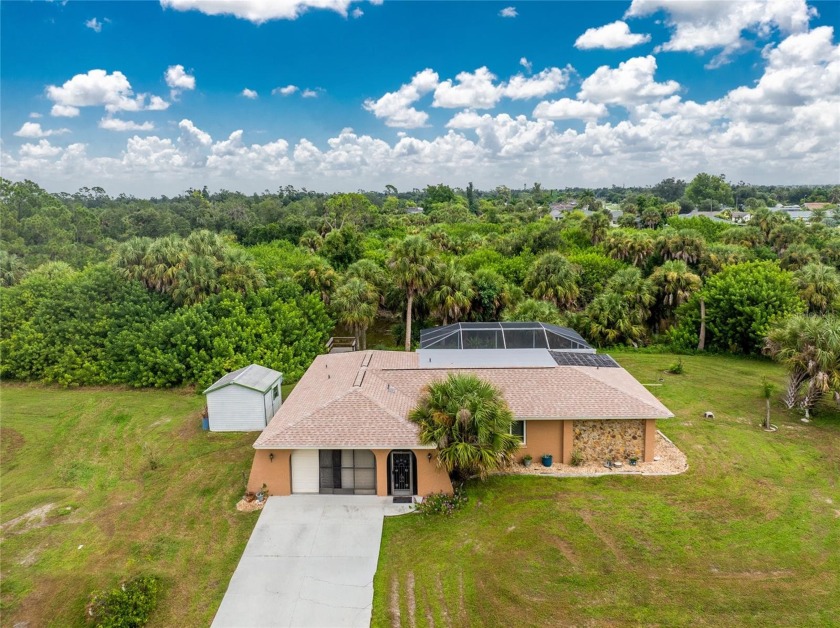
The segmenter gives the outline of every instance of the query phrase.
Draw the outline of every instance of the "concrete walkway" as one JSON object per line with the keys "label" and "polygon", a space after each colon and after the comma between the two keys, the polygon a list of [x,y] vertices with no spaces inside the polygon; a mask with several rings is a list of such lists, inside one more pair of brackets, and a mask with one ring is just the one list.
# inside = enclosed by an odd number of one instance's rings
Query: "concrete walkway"
{"label": "concrete walkway", "polygon": [[212,625],[214,628],[317,627],[370,626],[374,578],[380,546],[383,516],[409,512],[409,505],[393,504],[391,497],[319,495],[294,495],[285,497],[270,497],[259,518]]}

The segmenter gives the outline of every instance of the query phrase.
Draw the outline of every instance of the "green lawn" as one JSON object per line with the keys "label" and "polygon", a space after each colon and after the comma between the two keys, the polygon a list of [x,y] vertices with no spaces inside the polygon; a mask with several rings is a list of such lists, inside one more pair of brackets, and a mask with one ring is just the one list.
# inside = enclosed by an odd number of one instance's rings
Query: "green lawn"
{"label": "green lawn", "polygon": [[[153,573],[164,577],[164,592],[159,609],[153,614],[152,626],[209,626],[258,516],[235,512],[251,462],[254,434],[220,434],[201,431],[199,418],[204,398],[187,392],[125,391],[102,389],[67,390],[37,386],[4,385],[0,394],[2,417],[2,440],[0,521],[4,524],[2,547],[2,624],[7,627],[24,620],[31,626],[84,626],[84,609],[91,590],[114,585],[122,578],[139,573]],[[52,503],[45,517],[8,525],[15,518]]]}
{"label": "green lawn", "polygon": [[[498,477],[469,487],[469,506],[449,518],[409,516],[386,520],[375,587],[373,626],[613,626],[639,624],[663,626],[840,626],[840,414],[827,407],[807,426],[774,402],[773,421],[780,430],[770,435],[757,427],[765,411],[760,392],[762,375],[783,387],[784,372],[771,362],[708,356],[684,357],[685,375],[665,375],[662,371],[677,359],[666,355],[615,353],[615,358],[642,382],[663,385],[650,388],[678,417],[659,426],[688,456],[690,470],[681,476],[580,478]],[[714,421],[701,418],[704,410],[715,411]]]}

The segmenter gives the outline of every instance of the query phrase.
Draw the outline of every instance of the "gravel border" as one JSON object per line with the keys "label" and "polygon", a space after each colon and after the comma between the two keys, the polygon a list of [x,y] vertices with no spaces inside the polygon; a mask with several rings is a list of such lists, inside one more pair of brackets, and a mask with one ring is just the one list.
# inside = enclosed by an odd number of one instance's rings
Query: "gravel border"
{"label": "gravel border", "polygon": [[656,454],[654,461],[648,462],[639,461],[636,466],[630,466],[627,461],[623,461],[623,466],[619,468],[610,468],[604,467],[602,462],[590,462],[576,467],[560,463],[556,463],[549,467],[545,467],[535,458],[531,466],[526,468],[520,461],[515,463],[499,474],[504,475],[535,475],[553,477],[597,477],[613,475],[630,475],[663,476],[678,475],[688,470],[688,463],[685,455],[675,444],[657,429],[656,436]]}

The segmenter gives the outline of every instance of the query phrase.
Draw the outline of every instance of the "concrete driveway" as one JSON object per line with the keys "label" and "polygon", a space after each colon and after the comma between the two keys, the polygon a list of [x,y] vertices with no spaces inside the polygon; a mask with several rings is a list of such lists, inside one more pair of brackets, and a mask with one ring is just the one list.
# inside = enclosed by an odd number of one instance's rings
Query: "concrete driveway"
{"label": "concrete driveway", "polygon": [[284,497],[270,497],[259,518],[212,624],[213,628],[312,627],[370,626],[374,576],[377,565],[384,516],[408,512],[409,505],[393,504],[391,497],[320,495],[295,495]]}

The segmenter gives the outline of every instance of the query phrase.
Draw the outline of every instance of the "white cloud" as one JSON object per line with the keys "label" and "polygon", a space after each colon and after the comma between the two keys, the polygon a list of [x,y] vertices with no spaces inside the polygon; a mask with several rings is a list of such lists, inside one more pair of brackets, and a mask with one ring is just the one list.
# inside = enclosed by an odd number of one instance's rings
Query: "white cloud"
{"label": "white cloud", "polygon": [[57,156],[62,152],[61,148],[56,146],[52,146],[49,141],[45,139],[41,139],[37,144],[33,144],[29,143],[23,144],[19,150],[20,155],[25,158],[27,157],[35,159],[44,159]]}
{"label": "white cloud", "polygon": [[602,66],[582,82],[577,99],[628,106],[633,104],[657,99],[672,95],[680,89],[680,84],[672,80],[657,84],[654,79],[657,63],[653,55],[642,57],[635,57],[620,63],[616,70],[607,66]]}
{"label": "white cloud", "polygon": [[90,29],[97,33],[101,32],[103,24],[102,22],[98,21],[96,17],[94,17],[85,21],[85,26]]}
{"label": "white cloud", "polygon": [[41,118],[43,117],[41,113],[35,112],[30,112],[29,116],[28,117],[32,119],[36,119]]}
{"label": "white cloud", "polygon": [[563,89],[567,86],[569,78],[569,69],[562,70],[559,68],[554,67],[545,69],[539,73],[530,77],[525,77],[521,74],[511,77],[504,89],[503,93],[505,97],[515,100],[534,98],[540,98]]}
{"label": "white cloud", "polygon": [[499,12],[498,16],[505,18],[514,18],[518,16],[518,13],[515,7],[510,6],[505,8],[504,8]]}
{"label": "white cloud", "polygon": [[244,88],[241,93],[241,97],[242,96],[248,99],[257,99],[259,95],[257,91],[248,88]]}
{"label": "white cloud", "polygon": [[351,12],[352,17],[355,19],[361,18],[364,14],[364,12],[361,8],[357,7]]}
{"label": "white cloud", "polygon": [[290,84],[286,86],[274,88],[271,93],[273,95],[277,95],[288,96],[293,94],[299,90],[298,86]]}
{"label": "white cloud", "polygon": [[230,15],[259,24],[272,20],[281,19],[293,20],[310,9],[326,9],[334,11],[346,17],[348,8],[353,0],[197,0],[160,0],[162,7],[181,11],[196,10],[208,15]]}
{"label": "white cloud", "polygon": [[51,115],[55,117],[77,117],[80,113],[79,108],[71,106],[66,105],[54,104],[51,109]]}
{"label": "white cloud", "polygon": [[166,83],[170,88],[170,95],[172,99],[176,99],[182,91],[194,90],[196,85],[195,76],[186,72],[183,65],[177,64],[168,67],[164,75]]}
{"label": "white cloud", "polygon": [[633,34],[625,21],[617,21],[598,28],[588,28],[576,41],[574,46],[579,49],[626,49],[650,41],[651,37],[647,34]]}
{"label": "white cloud", "polygon": [[806,4],[806,0],[740,0],[736,2],[675,2],[668,0],[634,0],[626,13],[626,17],[644,17],[664,10],[668,15],[666,22],[673,32],[670,40],[657,47],[656,51],[684,51],[703,52],[720,48],[721,52],[707,67],[716,67],[725,63],[737,52],[748,45],[742,35],[746,31],[765,39],[775,28],[786,34],[806,31],[811,17],[816,14],[816,10]]}
{"label": "white cloud", "polygon": [[493,83],[497,77],[485,65],[472,72],[462,72],[456,75],[457,85],[448,79],[441,83],[435,88],[433,106],[447,108],[475,108],[480,109],[494,108],[503,95],[503,88]]}
{"label": "white cloud", "polygon": [[424,95],[434,90],[439,85],[439,77],[437,73],[427,68],[417,73],[408,84],[404,84],[395,92],[387,93],[377,100],[366,99],[363,106],[366,110],[371,112],[378,118],[384,118],[386,126],[404,128],[414,128],[426,126],[429,116],[426,112],[419,111],[410,105],[416,102]]}
{"label": "white cloud", "polygon": [[26,138],[40,138],[69,133],[69,129],[64,128],[49,130],[44,130],[39,123],[25,122],[19,130],[14,133],[14,136]]}
{"label": "white cloud", "polygon": [[537,119],[561,120],[568,119],[596,120],[609,114],[607,108],[603,103],[595,103],[588,101],[582,101],[566,98],[562,98],[554,101],[544,101],[539,103],[535,108],[532,115]]}
{"label": "white cloud", "polygon": [[525,57],[521,57],[519,63],[529,74],[532,72],[533,66],[532,62],[531,62]]}
{"label": "white cloud", "polygon": [[107,117],[101,119],[98,124],[99,128],[106,130],[121,132],[132,131],[149,131],[154,130],[154,125],[152,122],[148,121],[141,123],[114,118]]}
{"label": "white cloud", "polygon": [[301,96],[304,98],[317,98],[319,94],[318,95],[318,90],[308,89],[309,88],[302,90]]}
{"label": "white cloud", "polygon": [[109,75],[106,70],[94,69],[85,74],[78,74],[67,81],[60,87],[51,85],[46,88],[47,97],[55,103],[50,114],[54,116],[74,117],[79,115],[79,107],[104,106],[108,112],[154,110],[165,110],[169,105],[161,97],[144,94],[134,95],[130,83],[124,74],[118,70]]}

